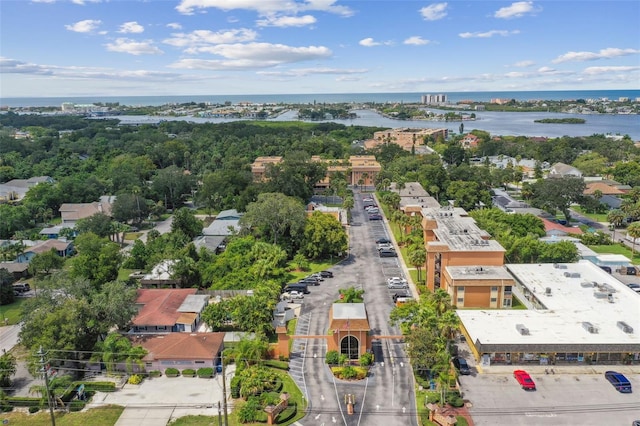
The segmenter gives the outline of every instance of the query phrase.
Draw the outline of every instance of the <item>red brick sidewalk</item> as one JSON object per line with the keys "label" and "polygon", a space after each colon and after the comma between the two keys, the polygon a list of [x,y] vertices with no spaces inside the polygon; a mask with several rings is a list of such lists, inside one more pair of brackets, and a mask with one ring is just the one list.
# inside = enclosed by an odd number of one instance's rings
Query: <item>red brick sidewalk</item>
{"label": "red brick sidewalk", "polygon": [[439,412],[443,415],[463,416],[466,419],[469,426],[474,426],[473,420],[466,406],[460,407],[459,408],[448,406],[441,408]]}

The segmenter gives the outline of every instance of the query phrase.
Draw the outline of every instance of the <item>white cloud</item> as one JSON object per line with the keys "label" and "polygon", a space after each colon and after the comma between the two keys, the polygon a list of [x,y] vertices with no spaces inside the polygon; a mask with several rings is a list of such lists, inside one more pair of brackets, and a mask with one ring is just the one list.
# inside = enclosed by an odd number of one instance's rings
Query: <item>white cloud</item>
{"label": "white cloud", "polygon": [[403,41],[403,44],[410,45],[425,45],[431,43],[431,41],[429,40],[422,39],[422,37],[418,36],[413,36],[408,38]]}
{"label": "white cloud", "polygon": [[168,66],[175,68],[221,70],[237,70],[255,68],[266,68],[288,63],[294,63],[312,60],[323,59],[331,56],[331,50],[322,46],[294,47],[280,44],[260,43],[249,43],[245,44],[224,44],[213,46],[203,47],[196,49],[198,53],[208,53],[226,58],[221,60],[182,59]]}
{"label": "white cloud", "polygon": [[314,24],[317,21],[315,17],[311,15],[305,15],[303,16],[282,16],[278,17],[274,16],[270,16],[265,19],[260,20],[256,21],[257,25],[261,27],[300,27]]}
{"label": "white cloud", "polygon": [[137,21],[129,21],[131,22],[126,22],[121,25],[119,31],[117,32],[122,33],[140,33],[144,32],[144,27],[136,22]]}
{"label": "white cloud", "polygon": [[615,73],[636,71],[640,70],[640,66],[605,66],[603,67],[589,67],[584,69],[582,73],[589,75],[594,75],[611,73]]}
{"label": "white cloud", "polygon": [[65,25],[65,28],[70,31],[82,33],[90,33],[94,31],[102,24],[102,20],[83,20],[77,22],[73,24]]}
{"label": "white cloud", "polygon": [[379,42],[374,41],[374,39],[369,37],[370,38],[366,38],[359,41],[359,43],[361,46],[370,47],[381,45],[381,43]]}
{"label": "white cloud", "polygon": [[72,3],[79,5],[84,5],[87,3],[99,3],[103,0],[71,0]]}
{"label": "white cloud", "polygon": [[182,29],[182,25],[178,23],[170,23],[165,26],[167,27],[175,30],[179,30]]}
{"label": "white cloud", "polygon": [[161,54],[165,52],[154,46],[153,46],[151,41],[137,41],[125,38],[119,38],[114,41],[116,42],[106,44],[107,49],[108,51],[132,54],[136,56],[146,54]]}
{"label": "white cloud", "polygon": [[323,67],[325,68],[300,68],[283,71],[259,71],[256,73],[260,75],[280,77],[279,76],[299,77],[318,74],[321,75],[349,75],[367,73],[368,69],[344,69]]}
{"label": "white cloud", "polygon": [[163,40],[163,43],[178,47],[198,48],[202,46],[207,46],[211,44],[225,44],[254,41],[257,37],[257,33],[253,30],[247,29],[234,29],[230,30],[225,30],[214,32],[207,30],[197,30],[190,33],[183,33],[173,34],[173,37]]}
{"label": "white cloud", "polygon": [[513,66],[522,68],[529,67],[535,65],[535,62],[530,60],[523,60],[525,61],[520,61],[513,64]]}
{"label": "white cloud", "polygon": [[181,0],[180,4],[175,9],[182,14],[193,14],[196,10],[201,9],[214,8],[226,11],[237,9],[240,10],[249,10],[257,12],[260,16],[279,15],[279,14],[294,15],[301,12],[320,11],[336,14],[342,16],[353,16],[353,11],[345,6],[336,5],[337,0],[307,0],[303,2],[299,2],[294,0]]}
{"label": "white cloud", "polygon": [[510,6],[501,8],[495,12],[494,16],[495,18],[506,19],[522,17],[528,14],[533,14],[539,12],[542,8],[535,8],[532,1],[523,1],[512,3]]}
{"label": "white cloud", "polygon": [[484,32],[477,32],[473,33],[469,32],[461,33],[460,32],[459,37],[464,38],[490,38],[494,36],[502,36],[504,37],[515,34],[519,34],[521,32],[518,30],[514,30],[510,31],[504,30],[491,30]]}
{"label": "white cloud", "polygon": [[636,54],[640,53],[639,49],[606,48],[601,50],[598,52],[589,52],[585,51],[581,52],[574,52],[572,51],[561,55],[552,61],[554,63],[558,63],[574,61],[578,62],[602,59],[608,59],[621,56]]}
{"label": "white cloud", "polygon": [[433,21],[441,19],[447,16],[447,11],[448,3],[435,3],[420,9],[420,13],[425,20],[429,21]]}

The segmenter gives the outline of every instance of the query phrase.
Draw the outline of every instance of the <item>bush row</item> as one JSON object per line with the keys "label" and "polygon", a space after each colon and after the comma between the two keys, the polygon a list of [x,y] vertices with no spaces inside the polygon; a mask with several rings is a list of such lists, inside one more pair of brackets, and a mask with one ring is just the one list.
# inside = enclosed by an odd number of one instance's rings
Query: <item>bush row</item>
{"label": "bush row", "polygon": [[[172,367],[170,367],[164,370],[167,377],[176,377],[181,375],[185,377],[191,377],[210,378],[214,377],[215,373],[213,368],[209,367],[204,367],[197,370],[191,369],[185,369],[181,371]],[[158,371],[154,371],[153,373],[158,375],[149,376],[154,377],[158,377],[162,374]]]}

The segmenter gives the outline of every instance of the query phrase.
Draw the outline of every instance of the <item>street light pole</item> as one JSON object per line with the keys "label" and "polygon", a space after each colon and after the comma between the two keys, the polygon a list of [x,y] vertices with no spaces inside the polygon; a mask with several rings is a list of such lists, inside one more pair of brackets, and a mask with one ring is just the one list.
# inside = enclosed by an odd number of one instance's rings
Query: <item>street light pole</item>
{"label": "street light pole", "polygon": [[225,364],[223,358],[223,354],[221,351],[220,355],[221,365],[222,370],[223,388],[223,404],[224,416],[225,426],[229,425],[228,421],[227,404],[226,378],[225,371]]}

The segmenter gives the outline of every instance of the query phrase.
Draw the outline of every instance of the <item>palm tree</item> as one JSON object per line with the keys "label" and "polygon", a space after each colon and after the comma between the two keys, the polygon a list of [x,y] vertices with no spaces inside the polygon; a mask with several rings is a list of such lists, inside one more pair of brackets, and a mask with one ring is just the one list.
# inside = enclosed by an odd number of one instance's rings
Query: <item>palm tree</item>
{"label": "palm tree", "polygon": [[636,239],[640,237],[640,222],[633,222],[628,226],[627,230],[627,234],[634,239],[633,240],[633,241],[631,257],[632,263],[633,261],[635,249]]}
{"label": "palm tree", "polygon": [[611,210],[607,215],[607,219],[612,226],[613,227],[612,232],[613,230],[613,240],[615,241],[616,238],[615,235],[616,228],[620,227],[622,224],[625,218],[625,214],[619,209],[614,209],[616,210]]}
{"label": "palm tree", "polygon": [[363,299],[364,290],[355,288],[353,286],[346,289],[339,289],[340,299],[340,303],[362,303]]}
{"label": "palm tree", "polygon": [[417,268],[418,274],[418,281],[421,282],[421,267],[425,264],[426,260],[426,251],[423,247],[415,246],[409,253],[409,260],[412,265]]}

